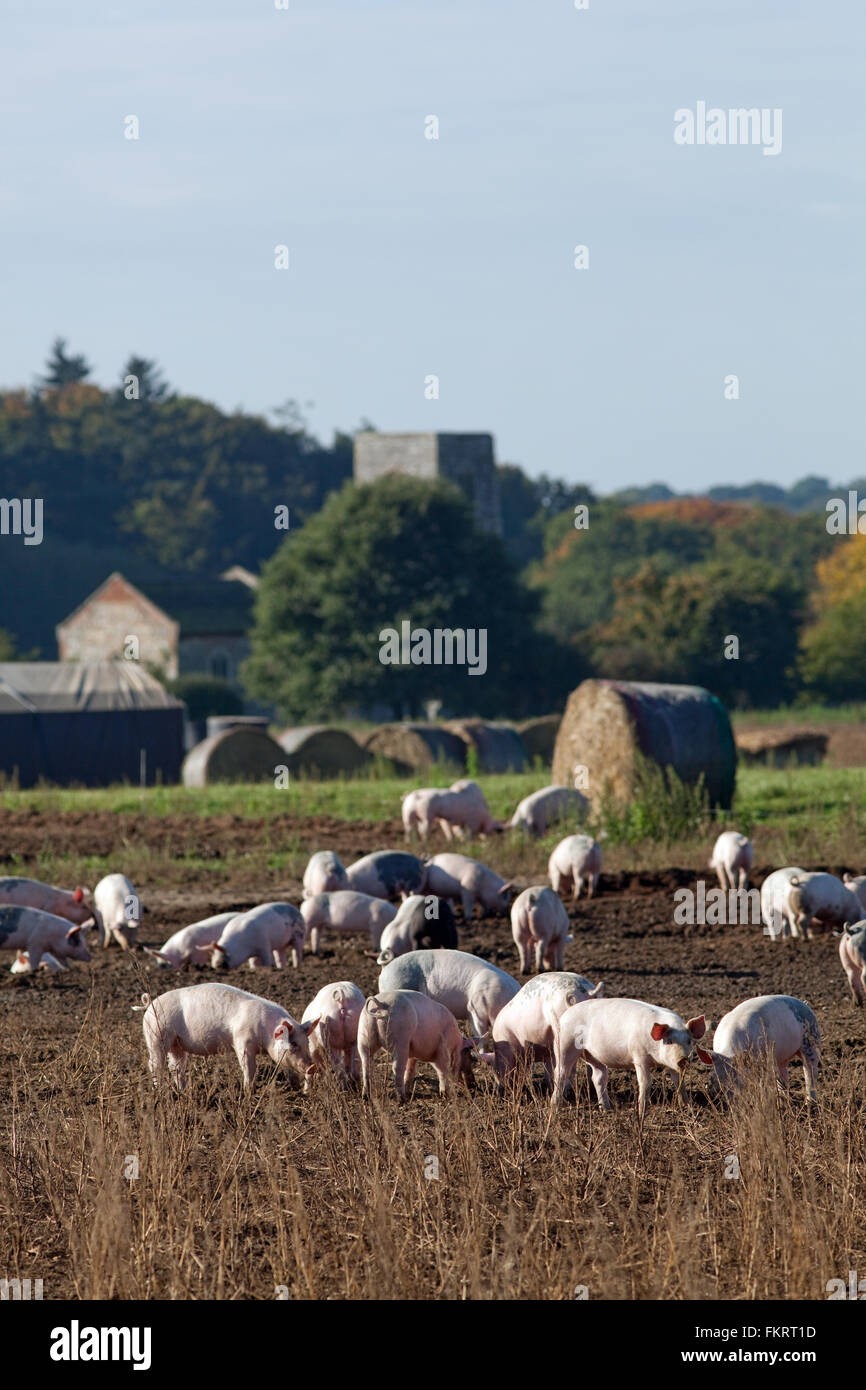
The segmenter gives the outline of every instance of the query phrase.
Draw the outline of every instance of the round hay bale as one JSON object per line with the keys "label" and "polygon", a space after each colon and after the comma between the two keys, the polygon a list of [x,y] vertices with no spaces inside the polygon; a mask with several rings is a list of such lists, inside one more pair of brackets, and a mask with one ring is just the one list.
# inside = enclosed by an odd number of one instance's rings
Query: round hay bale
{"label": "round hay bale", "polygon": [[363,745],[370,754],[390,759],[401,774],[425,769],[437,764],[464,770],[466,747],[465,742],[442,725],[415,723],[393,723],[379,726],[364,737]]}
{"label": "round hay bale", "polygon": [[320,725],[288,728],[278,735],[278,741],[286,755],[284,760],[291,773],[314,777],[326,778],[355,773],[368,767],[373,761],[372,756],[345,730],[337,727]]}
{"label": "round hay bale", "polygon": [[575,766],[586,768],[586,783],[579,784],[595,808],[607,788],[613,800],[623,803],[632,798],[639,754],[665,768],[670,766],[684,783],[695,783],[702,772],[711,804],[730,808],[736,776],[736,748],[728,715],[719,700],[703,687],[587,679],[570,695],[558,734],[553,757],[553,781],[560,785],[575,785]]}
{"label": "round hay bale", "polygon": [[735,737],[738,753],[745,763],[754,763],[780,767],[788,766],[792,763],[811,765],[820,764],[825,759],[829,735],[821,731],[810,728],[789,728],[784,728],[738,731]]}
{"label": "round hay bale", "polygon": [[517,724],[516,729],[522,739],[529,759],[533,762],[538,756],[548,767],[552,762],[556,738],[561,721],[561,715],[556,714],[527,720]]}
{"label": "round hay bale", "polygon": [[238,727],[244,727],[267,730],[269,723],[268,717],[258,716],[226,715],[209,715],[206,720],[206,738],[215,735],[229,728]]}
{"label": "round hay bale", "polygon": [[479,771],[483,773],[503,773],[512,771],[519,772],[525,769],[528,761],[526,749],[520,735],[514,727],[506,724],[493,724],[475,720],[455,720],[448,723],[447,728],[459,736],[467,746],[473,747],[477,750]]}
{"label": "round hay bale", "polygon": [[257,727],[231,727],[206,738],[187,754],[182,767],[182,782],[187,787],[201,787],[218,782],[257,782],[267,780],[273,782],[276,767],[287,766],[284,750],[265,732]]}

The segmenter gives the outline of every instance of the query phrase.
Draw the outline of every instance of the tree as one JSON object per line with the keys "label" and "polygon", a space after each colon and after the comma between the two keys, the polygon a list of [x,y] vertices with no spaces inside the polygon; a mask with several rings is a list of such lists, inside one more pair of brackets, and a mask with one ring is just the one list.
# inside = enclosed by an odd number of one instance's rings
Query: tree
{"label": "tree", "polygon": [[796,689],[797,631],[804,601],[803,587],[789,576],[779,575],[767,561],[742,559],[731,565],[715,559],[682,571],[670,571],[653,559],[645,562],[635,575],[617,584],[617,598],[612,618],[591,633],[594,660],[601,675],[622,679],[660,681],[704,685],[729,705],[772,707],[790,700]]}
{"label": "tree", "polygon": [[[258,592],[251,656],[242,675],[249,690],[265,702],[277,704],[285,718],[305,721],[329,717],[382,704],[397,716],[418,716],[427,700],[439,698],[450,711],[486,715],[531,713],[555,704],[575,680],[577,664],[553,642],[535,633],[533,597],[522,586],[499,538],[477,530],[468,504],[454,486],[394,475],[365,486],[346,485],[295,535],[290,535],[264,568]],[[471,676],[467,665],[388,665],[381,660],[386,629],[400,631],[405,619],[413,629],[486,629],[486,673]]]}
{"label": "tree", "polygon": [[866,698],[866,550],[866,537],[858,534],[839,545],[816,566],[817,587],[812,597],[812,620],[801,635],[801,670],[806,686],[813,694],[830,701],[861,700]]}
{"label": "tree", "polygon": [[42,382],[43,388],[59,388],[72,384],[83,382],[91,373],[92,369],[83,355],[69,355],[66,351],[66,339],[57,336],[52,345]]}
{"label": "tree", "polygon": [[206,674],[191,673],[166,682],[168,691],[186,704],[189,719],[195,721],[204,719],[210,715],[239,715],[243,713],[243,701],[232,686],[222,678]]}
{"label": "tree", "polygon": [[[121,384],[117,391],[122,399],[138,399],[143,401],[156,402],[164,400],[171,394],[170,388],[154,360],[132,354],[126,361],[121,374]],[[137,396],[127,397],[125,393],[127,382],[129,377],[135,377],[137,384]]]}

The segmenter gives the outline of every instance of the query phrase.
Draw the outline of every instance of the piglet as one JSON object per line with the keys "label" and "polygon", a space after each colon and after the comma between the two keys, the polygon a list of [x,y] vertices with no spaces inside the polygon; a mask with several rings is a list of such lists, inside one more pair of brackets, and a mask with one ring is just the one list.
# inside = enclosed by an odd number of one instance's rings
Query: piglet
{"label": "piglet", "polygon": [[305,1079],[304,1092],[309,1091],[313,1073],[329,1065],[333,1067],[342,1084],[347,1084],[350,1077],[356,1081],[360,1081],[360,1068],[357,1047],[358,1024],[365,1001],[364,993],[352,982],[340,981],[323,986],[302,1014],[302,1024],[316,1020],[309,1035],[312,1066]]}
{"label": "piglet", "polygon": [[245,1091],[253,1084],[257,1055],[265,1052],[277,1066],[285,1065],[304,1078],[311,1064],[309,1037],[318,1020],[300,1024],[279,1004],[223,983],[206,983],[172,990],[154,999],[147,993],[141,996],[144,1007],[143,1028],[150,1070],[156,1085],[165,1078],[166,1063],[178,1090],[184,1089],[189,1055],[209,1056],[233,1050],[241,1068]]}
{"label": "piglet", "polygon": [[844,930],[839,943],[839,953],[841,962],[846,974],[851,991],[854,1004],[860,1007],[866,998],[866,921],[862,921]]}
{"label": "piglet", "polygon": [[664,1067],[681,1082],[683,1070],[695,1054],[695,1044],[705,1034],[706,1024],[703,1015],[685,1022],[677,1013],[637,1000],[620,998],[606,999],[595,998],[575,1004],[559,1017],[554,1039],[555,1066],[553,1104],[559,1104],[578,1060],[582,1057],[589,1066],[600,1107],[608,1112],[612,1108],[607,1089],[607,1079],[610,1068],[634,1068],[638,1081],[638,1112],[643,1120],[652,1069]]}
{"label": "piglet", "polygon": [[715,1031],[712,1049],[697,1048],[701,1061],[713,1068],[717,1084],[723,1089],[736,1081],[737,1059],[746,1056],[773,1056],[780,1086],[787,1087],[789,1062],[798,1054],[802,1057],[809,1101],[817,1102],[816,1083],[820,1068],[820,1031],[813,1010],[801,1000],[785,995],[767,995],[748,999],[737,1006],[721,1019]]}
{"label": "piglet", "polygon": [[0,905],[28,907],[64,918],[74,925],[93,925],[93,894],[83,886],[72,890],[61,889],[31,879],[16,877],[0,878]]}
{"label": "piglet", "polygon": [[303,897],[308,898],[320,894],[338,891],[349,887],[346,871],[336,854],[331,851],[320,851],[311,856],[303,877]]}
{"label": "piglet", "polygon": [[602,866],[602,848],[593,837],[583,834],[576,834],[564,838],[554,849],[549,860],[548,871],[553,891],[558,894],[571,888],[573,900],[578,900],[582,889],[586,890],[587,896],[591,898],[596,893]]}
{"label": "piglet", "polygon": [[247,960],[251,969],[257,966],[283,968],[285,964],[285,953],[291,949],[293,967],[298,968],[303,955],[305,924],[300,912],[292,904],[276,902],[263,904],[232,918],[217,940],[212,943],[211,967],[218,970],[239,969]]}
{"label": "piglet", "polygon": [[319,955],[322,931],[329,931],[339,934],[367,933],[374,949],[378,950],[383,929],[398,915],[396,906],[382,898],[351,890],[343,890],[327,894],[319,894],[302,902],[301,911],[314,955]]}
{"label": "piglet", "polygon": [[542,885],[535,885],[524,890],[516,899],[511,910],[512,933],[518,951],[521,974],[530,973],[532,966],[531,956],[534,947],[536,973],[540,972],[543,964],[545,969],[559,971],[563,968],[564,945],[571,940],[568,915],[558,895],[552,888]]}
{"label": "piglet", "polygon": [[101,946],[106,947],[114,939],[125,951],[134,947],[141,918],[141,907],[139,899],[129,879],[122,874],[116,873],[104,877],[96,886],[93,894],[95,919],[101,931]]}
{"label": "piglet", "polygon": [[188,965],[207,965],[211,957],[214,942],[238,913],[233,910],[203,919],[177,931],[157,950],[146,946],[142,947],[143,951],[155,959],[161,968],[180,969]]}
{"label": "piglet", "polygon": [[722,891],[736,890],[740,891],[748,889],[748,877],[753,863],[753,849],[751,843],[745,835],[735,831],[727,831],[718,835],[708,867],[715,870]]}
{"label": "piglet", "polygon": [[37,971],[43,956],[49,955],[62,964],[69,960],[87,962],[91,960],[81,925],[70,926],[68,920],[36,909],[0,905],[0,950],[11,949],[27,953],[30,974]]}
{"label": "piglet", "polygon": [[411,990],[398,990],[381,993],[368,999],[361,1014],[358,1030],[358,1045],[362,1074],[362,1092],[365,1099],[370,1097],[372,1059],[382,1047],[392,1055],[394,1084],[399,1101],[405,1103],[407,1088],[413,1080],[416,1062],[421,1060],[432,1064],[438,1076],[440,1095],[448,1095],[459,1078],[468,1086],[471,1076],[473,1043],[461,1035],[455,1019],[449,1010],[427,996]]}

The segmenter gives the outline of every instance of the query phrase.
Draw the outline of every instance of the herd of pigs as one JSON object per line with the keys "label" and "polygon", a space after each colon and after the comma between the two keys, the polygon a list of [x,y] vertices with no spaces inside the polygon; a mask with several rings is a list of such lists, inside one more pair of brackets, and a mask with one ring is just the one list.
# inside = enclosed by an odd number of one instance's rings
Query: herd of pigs
{"label": "herd of pigs", "polygon": [[[696,1057],[712,1069],[719,1089],[736,1086],[744,1058],[771,1054],[783,1087],[792,1058],[802,1058],[809,1102],[814,1102],[820,1061],[820,1027],[809,1004],[788,995],[767,995],[742,1001],[716,1025],[712,1048],[700,1045],[707,1028],[703,1015],[685,1021],[674,1012],[640,1000],[603,997],[603,985],[563,969],[564,946],[572,939],[562,894],[594,896],[601,872],[602,848],[589,834],[573,833],[560,840],[549,857],[549,884],[533,884],[520,891],[476,859],[452,852],[421,858],[407,851],[381,850],[344,867],[332,851],[315,852],[305,869],[301,907],[285,902],[264,903],[247,911],[221,913],[176,931],[159,950],[142,947],[164,970],[207,965],[218,971],[300,964],[306,945],[318,957],[323,934],[368,934],[381,968],[378,992],[368,999],[351,980],[325,983],[298,1020],[276,1002],[217,981],[142,996],[144,1038],[155,1085],[168,1075],[182,1089],[189,1056],[234,1051],[247,1089],[253,1082],[258,1054],[265,1053],[309,1093],[322,1069],[332,1068],[341,1087],[360,1084],[364,1098],[370,1095],[373,1057],[383,1048],[391,1056],[396,1094],[404,1102],[418,1061],[432,1063],[443,1095],[461,1081],[471,1086],[478,1062],[493,1068],[501,1095],[527,1065],[543,1063],[554,1107],[561,1103],[581,1059],[587,1066],[601,1108],[612,1109],[606,1085],[610,1069],[629,1068],[637,1074],[639,1114],[643,1117],[652,1070],[665,1068],[681,1083],[684,1070]],[[102,946],[136,947],[142,907],[132,884],[123,874],[109,874],[93,889],[65,890],[22,878],[0,879],[0,950],[15,950],[14,973],[67,969],[70,961],[90,961],[86,931],[97,928]],[[839,952],[855,1005],[866,999],[866,879],[788,867],[772,872],[761,887],[761,913],[767,938],[831,929],[840,934]],[[408,792],[401,806],[407,839],[441,830],[448,841],[516,830],[538,837],[555,825],[586,816],[586,798],[568,788],[547,787],[524,799],[508,822],[495,821],[476,782],[463,780],[448,788]],[[521,974],[536,974],[526,984],[480,957],[461,951],[452,903],[460,903],[464,921],[504,910],[515,892],[510,919]],[[753,850],[747,837],[728,830],[718,837],[710,863],[724,892],[747,890]]]}

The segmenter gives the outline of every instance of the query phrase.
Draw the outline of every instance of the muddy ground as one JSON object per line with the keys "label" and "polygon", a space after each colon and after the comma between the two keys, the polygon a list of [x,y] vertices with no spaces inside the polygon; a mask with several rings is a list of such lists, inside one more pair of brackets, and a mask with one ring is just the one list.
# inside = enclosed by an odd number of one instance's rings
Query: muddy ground
{"label": "muddy ground", "polygon": [[[674,890],[695,885],[695,870],[674,867],[663,872],[602,874],[598,897],[568,906],[574,940],[566,947],[565,968],[605,982],[611,994],[644,998],[689,1017],[704,1012],[712,1022],[745,997],[766,993],[789,993],[809,1001],[821,1020],[827,1057],[866,1042],[866,1012],[853,1010],[838,957],[838,941],[830,935],[804,942],[770,942],[756,926],[684,927],[673,923]],[[71,853],[115,855],[133,877],[136,849],[144,845],[179,858],[188,853],[206,861],[235,852],[231,882],[216,881],[206,868],[190,868],[181,887],[161,888],[134,880],[145,907],[140,943],[158,947],[178,927],[229,908],[244,910],[265,900],[301,901],[301,879],[244,866],[235,856],[266,838],[271,849],[301,841],[311,850],[328,846],[346,862],[384,846],[403,846],[399,823],[353,823],[319,816],[305,821],[258,822],[229,815],[196,821],[171,818],[25,813],[4,815],[0,823],[0,862],[16,856],[17,873],[27,874],[27,861],[48,842]],[[129,958],[114,947],[102,951],[94,944],[92,966],[75,966],[63,976],[15,977],[0,969],[0,1017],[48,1040],[61,1027],[75,1031],[80,1025],[91,992],[107,1018],[137,1034],[138,1020],[129,1010],[146,984],[165,990],[182,981],[215,978],[209,970],[188,971],[183,977],[159,968],[140,952]],[[368,941],[354,938],[324,940],[321,959],[306,957],[299,971],[233,972],[231,981],[275,998],[297,1015],[328,979],[349,978],[371,993],[379,975]],[[507,914],[466,923],[456,908],[461,946],[518,975],[517,958]],[[520,875],[520,882],[545,881],[546,852],[539,848],[534,873]],[[14,1065],[14,1054],[6,1054],[2,1067]],[[757,885],[770,868],[756,871]]]}

